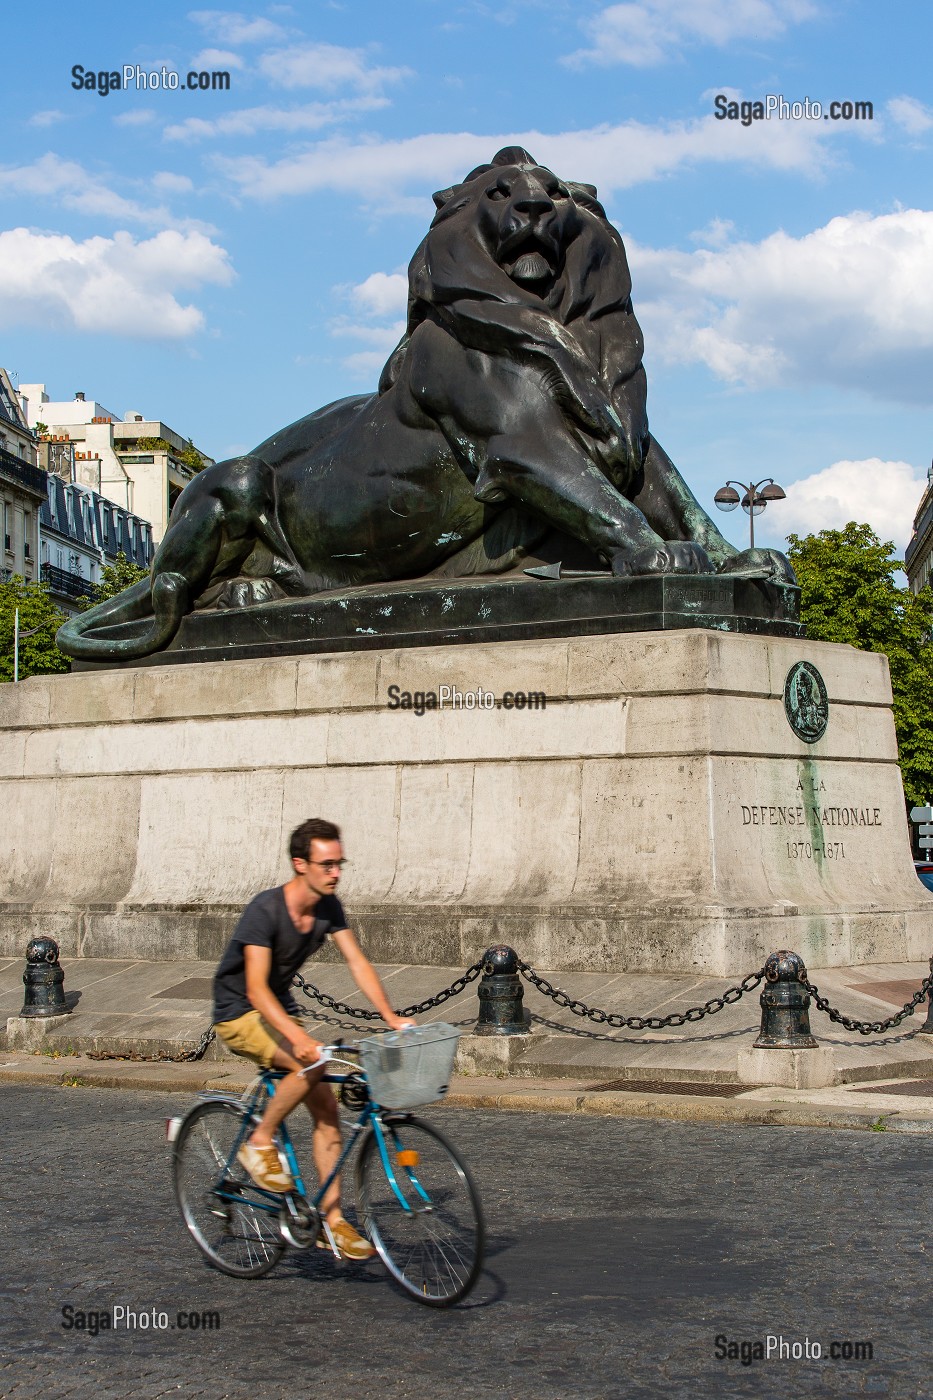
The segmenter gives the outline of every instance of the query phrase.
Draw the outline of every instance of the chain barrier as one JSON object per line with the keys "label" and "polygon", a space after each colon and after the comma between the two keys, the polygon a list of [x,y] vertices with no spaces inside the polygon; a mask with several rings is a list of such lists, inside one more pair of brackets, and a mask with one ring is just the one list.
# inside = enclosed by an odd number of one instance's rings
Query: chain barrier
{"label": "chain barrier", "polygon": [[[466,970],[447,987],[421,1002],[395,1013],[402,1017],[414,1016],[443,1005],[446,1001],[460,993],[479,976],[484,962],[480,959]],[[304,979],[300,973],[296,973],[292,985],[299,987],[305,996],[340,1014],[354,1019],[368,1021],[382,1021],[381,1014],[375,1011],[351,1006],[332,997]]]}
{"label": "chain barrier", "polygon": [[720,996],[712,998],[700,1006],[690,1008],[683,1012],[675,1012],[665,1017],[649,1016],[645,1017],[625,1016],[590,1007],[582,1001],[571,998],[561,988],[556,988],[525,962],[519,960],[517,965],[520,973],[528,982],[558,1005],[579,1017],[616,1029],[645,1030],[660,1030],[699,1021],[740,1000],[743,995],[753,990],[764,980],[765,971],[763,966],[758,972],[747,975],[738,985],[729,988]]}
{"label": "chain barrier", "polygon": [[[152,1055],[100,1051],[88,1053],[87,1058],[97,1060],[120,1060],[136,1062],[171,1063],[187,1063],[201,1060],[217,1034],[211,1025],[202,1035],[196,1047],[174,1055],[164,1052]],[[470,967],[450,985],[434,995],[397,1013],[403,1018],[418,1015],[441,1005],[461,992],[478,977],[482,969],[481,959]],[[382,1019],[379,1012],[350,1006],[333,998],[303,978],[298,972],[291,983],[300,988],[307,997],[340,1014],[357,1020],[378,1021]]]}
{"label": "chain barrier", "polygon": [[124,1053],[97,1051],[88,1053],[86,1058],[99,1061],[108,1060],[131,1061],[137,1063],[185,1063],[199,1061],[203,1058],[209,1045],[214,1041],[216,1034],[212,1024],[202,1034],[197,1046],[177,1054],[162,1052],[152,1055],[146,1055],[135,1052]]}
{"label": "chain barrier", "polygon": [[821,995],[817,987],[805,976],[798,977],[799,982],[811,996],[818,1009],[828,1015],[830,1020],[841,1025],[850,1032],[857,1032],[864,1036],[882,1033],[899,1025],[908,1017],[913,1015],[918,1005],[926,999],[933,987],[933,956],[930,960],[931,971],[923,981],[911,1000],[905,1004],[901,1010],[884,1021],[866,1022],[845,1016],[838,1008],[833,1007],[826,998]]}
{"label": "chain barrier", "polygon": [[[556,1005],[583,1019],[615,1029],[656,1031],[697,1022],[735,1003],[765,980],[765,967],[744,977],[740,982],[698,1006],[664,1016],[627,1016],[592,1007],[554,986],[520,958],[516,964],[522,977]],[[912,998],[900,1011],[883,1021],[867,1022],[848,1017],[828,1001],[806,975],[798,977],[799,984],[809,993],[818,1009],[846,1030],[866,1036],[879,1034],[899,1026],[933,991],[933,960],[931,956],[929,972]],[[214,1027],[205,1030],[196,1046],[178,1054],[141,1055],[137,1053],[89,1052],[87,1058],[95,1060],[122,1060],[138,1062],[185,1063],[200,1061],[215,1038]],[[342,1016],[361,1021],[382,1021],[377,1011],[349,1005],[332,997],[296,973],[291,984],[299,988],[306,997]],[[403,1017],[415,1016],[436,1008],[458,995],[480,976],[484,962],[480,959],[468,968],[448,986],[432,996],[396,1013]]]}

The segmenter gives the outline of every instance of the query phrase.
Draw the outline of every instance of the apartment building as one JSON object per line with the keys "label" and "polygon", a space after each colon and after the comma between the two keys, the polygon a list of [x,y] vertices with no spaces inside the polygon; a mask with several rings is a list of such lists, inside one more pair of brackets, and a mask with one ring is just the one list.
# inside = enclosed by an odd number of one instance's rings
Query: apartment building
{"label": "apartment building", "polygon": [[928,473],[927,484],[914,518],[912,535],[905,551],[905,570],[911,591],[916,594],[925,586],[930,584],[933,571],[933,464]]}
{"label": "apartment building", "polygon": [[7,581],[14,573],[31,582],[38,577],[39,544],[39,513],[46,496],[45,473],[36,465],[36,443],[7,371],[0,367],[0,505],[2,509],[3,547],[0,553],[0,580]]}
{"label": "apartment building", "polygon": [[66,401],[51,401],[44,384],[23,384],[18,388],[27,422],[53,447],[67,443],[73,452],[74,480],[136,517],[151,522],[153,541],[157,544],[164,534],[173,505],[201,465],[211,465],[212,460],[165,423],[132,410],[120,417],[97,400],[88,399],[82,390]]}

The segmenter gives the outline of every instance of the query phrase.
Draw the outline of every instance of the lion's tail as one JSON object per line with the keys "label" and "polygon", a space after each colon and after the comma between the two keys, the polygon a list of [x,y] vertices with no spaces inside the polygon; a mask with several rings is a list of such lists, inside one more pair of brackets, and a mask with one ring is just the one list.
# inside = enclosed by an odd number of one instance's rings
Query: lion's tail
{"label": "lion's tail", "polygon": [[[188,583],[179,573],[157,575],[156,580],[142,579],[120,594],[67,621],[58,631],[56,640],[61,651],[74,659],[94,661],[127,660],[143,657],[164,647],[175,635],[188,608]],[[152,626],[141,635],[126,637],[113,636],[113,630],[148,617],[153,619]]]}

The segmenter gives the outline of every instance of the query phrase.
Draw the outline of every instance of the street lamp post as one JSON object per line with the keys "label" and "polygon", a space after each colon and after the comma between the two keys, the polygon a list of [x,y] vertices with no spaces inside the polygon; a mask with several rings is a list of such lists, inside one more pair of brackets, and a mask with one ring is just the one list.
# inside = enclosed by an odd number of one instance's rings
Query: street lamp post
{"label": "street lamp post", "polygon": [[[762,512],[770,501],[786,499],[786,494],[782,487],[774,482],[773,478],[766,478],[757,483],[744,484],[739,482],[729,481],[716,492],[714,499],[717,508],[726,512],[732,511],[740,504],[749,516],[750,528],[750,548],[754,549],[754,517]],[[740,498],[739,489],[744,493]]]}
{"label": "street lamp post", "polygon": [[19,619],[19,609],[17,606],[14,613],[14,684],[19,682],[19,647],[20,641],[28,638],[40,632],[43,628],[39,627],[24,631],[20,628]]}

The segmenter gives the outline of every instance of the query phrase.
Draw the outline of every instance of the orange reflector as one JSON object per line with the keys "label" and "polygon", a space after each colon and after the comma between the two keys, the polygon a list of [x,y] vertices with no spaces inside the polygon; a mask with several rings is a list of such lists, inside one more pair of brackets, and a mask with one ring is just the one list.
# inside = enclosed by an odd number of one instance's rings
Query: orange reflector
{"label": "orange reflector", "polygon": [[409,1149],[405,1149],[398,1152],[397,1157],[397,1161],[401,1166],[410,1167],[418,1166],[420,1155],[416,1150]]}

